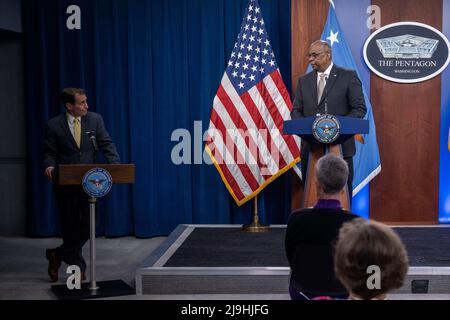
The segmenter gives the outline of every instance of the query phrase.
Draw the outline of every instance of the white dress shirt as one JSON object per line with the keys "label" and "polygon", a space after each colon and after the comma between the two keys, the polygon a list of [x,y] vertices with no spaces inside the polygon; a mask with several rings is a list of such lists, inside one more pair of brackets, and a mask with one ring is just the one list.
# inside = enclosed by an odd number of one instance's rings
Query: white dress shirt
{"label": "white dress shirt", "polygon": [[325,79],[325,85],[330,75],[331,70],[333,66],[333,62],[331,62],[330,66],[323,72],[318,72],[317,81],[317,85],[318,85],[320,80],[320,76],[323,74],[325,74],[324,81]]}

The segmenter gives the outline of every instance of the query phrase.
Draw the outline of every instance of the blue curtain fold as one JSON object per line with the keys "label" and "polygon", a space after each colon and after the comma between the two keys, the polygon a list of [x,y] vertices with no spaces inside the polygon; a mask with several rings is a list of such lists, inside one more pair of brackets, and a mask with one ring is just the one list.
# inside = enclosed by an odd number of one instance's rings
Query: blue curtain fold
{"label": "blue curtain fold", "polygon": [[[192,162],[195,151],[203,153],[204,143],[200,140],[194,141],[194,136],[200,139],[208,126],[214,97],[241,26],[246,0],[27,0],[22,2],[25,42],[28,145],[28,233],[32,236],[53,236],[59,233],[58,222],[51,185],[45,180],[41,163],[44,122],[64,111],[58,100],[60,91],[66,86],[86,88],[90,109],[103,115],[107,129],[116,144],[123,163],[134,163],[136,167],[136,181],[133,186],[115,185],[109,196],[99,202],[98,234],[106,236],[134,235],[138,237],[148,237],[168,234],[181,223],[212,224],[249,223],[253,214],[253,200],[238,208],[230,196],[214,166],[204,164],[176,165],[171,162],[171,150],[178,142],[171,141],[172,131],[185,128],[192,135]],[[267,30],[286,86],[290,89],[290,38],[290,0],[260,0]],[[290,174],[285,174],[267,187],[260,198],[261,220],[273,224],[285,223],[290,210]],[[68,30],[66,25],[68,5],[78,5],[81,10],[81,30]],[[194,121],[202,121],[201,134],[195,134]]]}

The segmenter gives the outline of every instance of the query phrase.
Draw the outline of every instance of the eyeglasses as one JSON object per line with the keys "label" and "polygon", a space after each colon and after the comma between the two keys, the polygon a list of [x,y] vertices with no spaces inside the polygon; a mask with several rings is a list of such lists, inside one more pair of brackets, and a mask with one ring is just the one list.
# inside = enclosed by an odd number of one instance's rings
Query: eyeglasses
{"label": "eyeglasses", "polygon": [[324,53],[328,53],[325,51],[321,51],[323,52],[313,53],[315,52],[307,54],[307,58],[311,58],[316,59]]}

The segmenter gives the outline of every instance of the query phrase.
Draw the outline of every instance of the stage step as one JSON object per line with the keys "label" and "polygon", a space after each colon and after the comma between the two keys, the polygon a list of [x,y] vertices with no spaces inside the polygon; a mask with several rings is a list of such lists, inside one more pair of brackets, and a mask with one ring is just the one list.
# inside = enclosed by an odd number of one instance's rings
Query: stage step
{"label": "stage step", "polygon": [[[136,272],[136,293],[142,295],[205,294],[284,294],[288,293],[289,269],[284,252],[284,239],[285,225],[273,225],[269,233],[253,234],[241,231],[241,225],[179,225],[165,241],[147,258]],[[450,268],[447,256],[443,257],[442,252],[450,252],[450,245],[445,241],[438,244],[432,240],[431,234],[442,237],[450,232],[450,228],[438,227],[440,234],[436,235],[436,228],[413,228],[409,227],[404,229],[400,227],[395,228],[406,244],[411,261],[407,279],[403,287],[394,293],[401,294],[450,294]],[[448,250],[436,246],[449,246]],[[421,258],[417,259],[417,253],[421,253]],[[415,234],[422,239],[417,241]],[[437,251],[439,256],[432,257]],[[432,266],[422,265],[429,262]]]}

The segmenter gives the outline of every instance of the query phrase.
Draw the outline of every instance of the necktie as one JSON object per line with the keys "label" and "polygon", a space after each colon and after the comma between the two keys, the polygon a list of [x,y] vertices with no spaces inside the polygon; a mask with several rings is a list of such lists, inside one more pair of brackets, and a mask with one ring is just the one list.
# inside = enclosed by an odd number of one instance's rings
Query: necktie
{"label": "necktie", "polygon": [[322,73],[321,75],[320,73],[320,77],[317,90],[318,90],[318,103],[320,102],[325,86],[325,80],[326,74]]}
{"label": "necktie", "polygon": [[78,147],[80,148],[81,136],[81,129],[80,120],[76,118],[74,118],[74,138]]}

